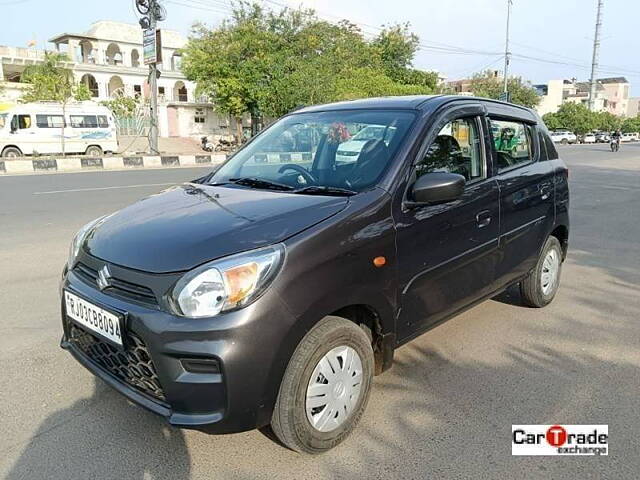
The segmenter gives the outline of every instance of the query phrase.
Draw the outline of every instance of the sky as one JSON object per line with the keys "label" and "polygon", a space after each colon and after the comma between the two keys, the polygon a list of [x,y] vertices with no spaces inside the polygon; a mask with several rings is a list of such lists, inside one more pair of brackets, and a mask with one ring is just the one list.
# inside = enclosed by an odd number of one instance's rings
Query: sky
{"label": "sky", "polygon": [[[419,35],[422,46],[413,63],[418,68],[439,71],[451,80],[463,78],[486,68],[504,69],[504,59],[507,0],[258,0],[268,7],[278,9],[278,4],[314,8],[320,17],[333,21],[346,18],[362,26],[364,33],[373,35],[385,24],[410,22],[412,30]],[[589,79],[597,4],[597,0],[513,0],[511,20],[511,50],[514,54],[509,72],[535,83],[545,83],[551,79],[570,78]],[[132,0],[0,0],[0,45],[25,46],[32,40],[36,40],[39,48],[45,48],[47,39],[62,32],[78,33],[86,31],[90,24],[98,20],[113,20],[137,23]],[[640,96],[640,42],[637,31],[640,18],[640,0],[604,0],[604,7],[599,77],[624,76],[632,83],[632,95]],[[199,21],[215,27],[229,13],[229,0],[163,0],[168,12],[168,18],[161,26],[188,35],[192,24]]]}

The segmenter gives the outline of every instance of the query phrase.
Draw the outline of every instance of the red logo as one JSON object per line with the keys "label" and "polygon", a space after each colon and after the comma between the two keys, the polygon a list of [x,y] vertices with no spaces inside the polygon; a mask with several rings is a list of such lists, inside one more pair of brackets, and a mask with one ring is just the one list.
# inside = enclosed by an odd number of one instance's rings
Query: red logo
{"label": "red logo", "polygon": [[546,433],[546,439],[549,444],[554,447],[560,447],[566,443],[567,439],[567,432],[563,427],[558,425],[554,425],[549,428]]}

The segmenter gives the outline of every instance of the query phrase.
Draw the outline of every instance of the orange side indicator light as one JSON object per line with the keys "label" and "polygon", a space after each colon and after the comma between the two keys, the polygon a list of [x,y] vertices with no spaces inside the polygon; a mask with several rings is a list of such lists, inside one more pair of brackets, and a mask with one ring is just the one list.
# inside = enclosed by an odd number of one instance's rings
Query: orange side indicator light
{"label": "orange side indicator light", "polygon": [[378,256],[373,259],[373,262],[374,266],[379,268],[384,266],[386,263],[386,258],[383,256]]}

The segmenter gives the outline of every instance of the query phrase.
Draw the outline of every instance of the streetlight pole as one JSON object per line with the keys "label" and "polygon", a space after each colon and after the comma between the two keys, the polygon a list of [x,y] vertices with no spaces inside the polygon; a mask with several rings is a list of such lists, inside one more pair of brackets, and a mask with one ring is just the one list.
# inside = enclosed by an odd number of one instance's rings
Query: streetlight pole
{"label": "streetlight pole", "polygon": [[157,81],[159,76],[158,63],[162,61],[160,40],[157,28],[158,22],[166,19],[166,10],[160,5],[159,0],[134,0],[136,8],[142,16],[139,22],[143,32],[144,63],[149,65],[149,76],[148,81],[150,89],[150,118],[149,147],[152,154],[159,154],[158,138],[159,134],[158,121],[158,88]]}
{"label": "streetlight pole", "polygon": [[[158,121],[158,87],[157,83],[158,77],[158,71],[157,62],[154,61],[153,63],[149,64],[149,82],[151,93],[150,119],[149,145],[152,154],[159,154],[159,143],[158,138],[159,134]],[[149,29],[155,34],[157,26],[156,9],[156,0],[150,0],[149,20],[150,24]]]}
{"label": "streetlight pole", "polygon": [[512,0],[507,0],[507,16],[506,29],[505,52],[505,61],[503,85],[503,95],[508,102],[508,72],[510,61],[511,52],[509,50],[510,23],[510,16],[511,12]]}

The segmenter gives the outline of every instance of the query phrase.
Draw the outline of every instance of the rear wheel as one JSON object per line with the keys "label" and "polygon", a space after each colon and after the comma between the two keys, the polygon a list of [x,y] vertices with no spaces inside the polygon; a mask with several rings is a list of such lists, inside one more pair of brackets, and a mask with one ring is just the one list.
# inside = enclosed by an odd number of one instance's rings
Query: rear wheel
{"label": "rear wheel", "polygon": [[329,450],[343,441],[351,432],[357,424],[366,407],[370,392],[374,369],[373,352],[370,339],[362,329],[352,322],[338,317],[329,316],[320,321],[301,341],[291,359],[283,379],[272,419],[272,428],[277,437],[287,446],[296,451],[316,454]]}
{"label": "rear wheel", "polygon": [[18,158],[23,156],[22,152],[16,147],[8,147],[3,150],[2,155],[3,158]]}
{"label": "rear wheel", "polygon": [[555,236],[550,236],[547,240],[536,265],[533,271],[520,284],[522,298],[525,304],[529,306],[538,308],[543,307],[550,303],[554,298],[558,288],[560,279],[563,253],[559,240]]}
{"label": "rear wheel", "polygon": [[569,143],[568,139],[564,138],[561,140],[561,144],[566,145]]}
{"label": "rear wheel", "polygon": [[99,157],[103,155],[103,151],[101,147],[99,146],[89,146],[86,151],[86,156],[95,157]]}

